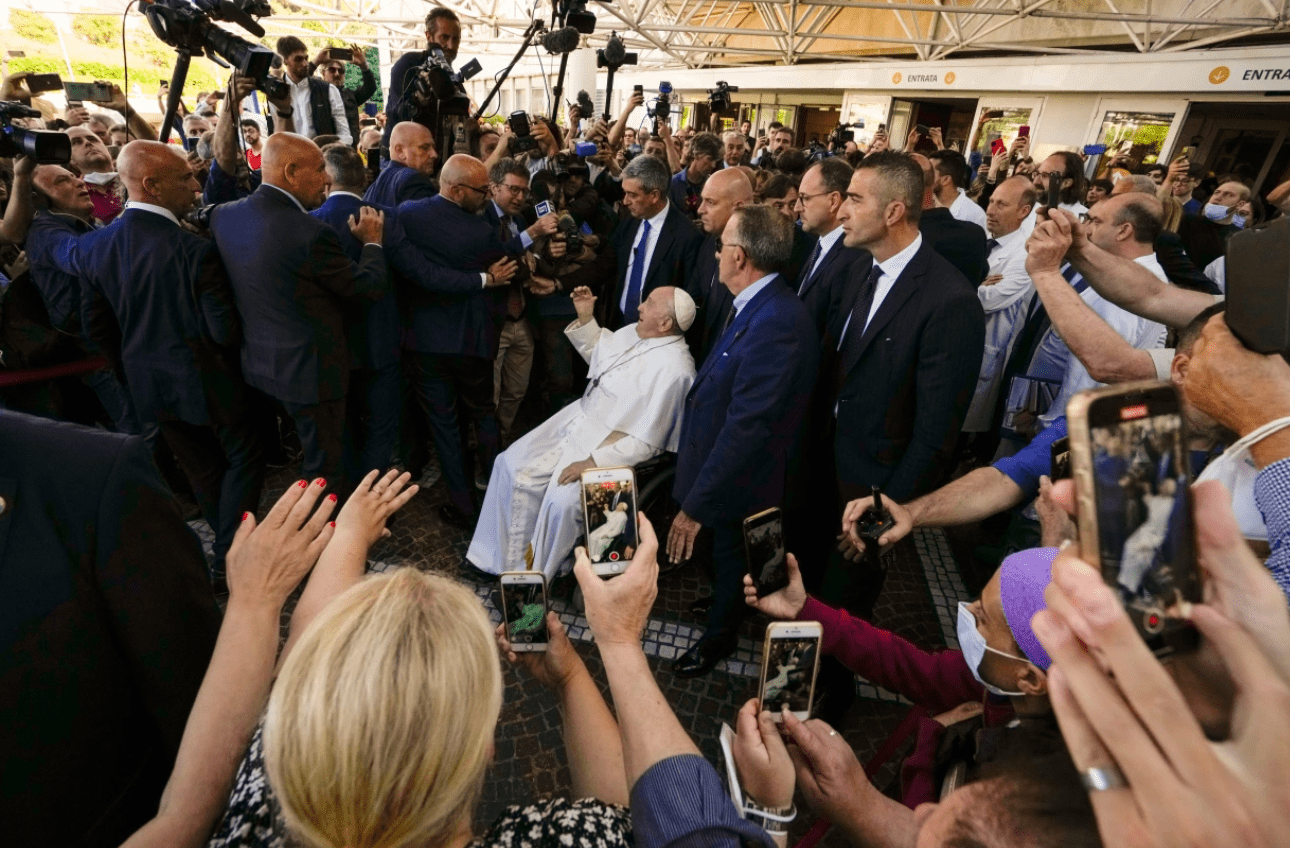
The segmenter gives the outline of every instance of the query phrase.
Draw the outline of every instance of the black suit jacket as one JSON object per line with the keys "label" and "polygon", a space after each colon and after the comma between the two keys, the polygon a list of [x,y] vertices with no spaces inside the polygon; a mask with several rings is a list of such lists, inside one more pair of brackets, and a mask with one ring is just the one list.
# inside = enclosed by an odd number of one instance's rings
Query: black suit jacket
{"label": "black suit jacket", "polygon": [[385,258],[380,246],[364,246],[357,267],[343,251],[335,229],[298,208],[292,197],[272,186],[264,185],[246,199],[218,206],[212,213],[210,228],[229,275],[243,325],[242,363],[245,380],[250,385],[284,402],[306,405],[343,398],[347,394],[350,362],[344,327],[349,300],[361,296],[377,299],[388,290]]}
{"label": "black suit jacket", "polygon": [[867,260],[871,257],[866,250],[846,247],[843,241],[844,236],[839,236],[838,240],[820,260],[817,269],[807,277],[809,269],[803,266],[796,280],[796,290],[807,309],[818,332],[822,335],[827,321],[829,307],[841,287],[845,286],[851,271],[851,266],[861,259]]}
{"label": "black suit jacket", "polygon": [[[822,357],[820,390],[816,395],[817,437],[834,430],[833,450],[837,481],[844,500],[866,493],[873,484],[901,503],[934,489],[947,473],[959,431],[977,382],[984,345],[984,313],[973,286],[925,241],[885,297],[864,333],[862,349],[852,363],[840,363],[838,349],[844,328],[872,262],[857,262],[849,279],[831,305]],[[836,427],[829,427],[836,406]],[[839,389],[833,379],[841,371]]]}
{"label": "black suit jacket", "polygon": [[108,227],[69,242],[53,256],[60,268],[80,278],[82,331],[109,358],[143,421],[179,420],[193,424],[230,423],[244,414],[244,401],[237,355],[241,342],[241,328],[232,290],[219,253],[211,242],[186,231],[162,215],[139,209],[127,209]]}
{"label": "black suit jacket", "polygon": [[919,228],[925,240],[972,284],[977,286],[988,275],[989,267],[986,233],[979,225],[954,218],[947,207],[937,207],[923,210],[919,221]]}
{"label": "black suit jacket", "polygon": [[[703,236],[685,214],[670,204],[667,214],[642,282],[640,296],[642,301],[656,288],[667,286],[686,288]],[[604,264],[599,266],[605,271],[613,269],[613,287],[604,291],[598,304],[603,317],[600,323],[608,329],[616,330],[626,325],[620,304],[628,283],[628,262],[641,222],[633,217],[620,223],[611,240],[611,250],[603,251],[600,258]]]}
{"label": "black suit jacket", "polygon": [[211,657],[220,621],[197,538],[185,524],[168,489],[159,478],[144,440],[10,412],[0,412],[0,635],[0,811],[6,845],[117,846],[155,814],[190,711]]}

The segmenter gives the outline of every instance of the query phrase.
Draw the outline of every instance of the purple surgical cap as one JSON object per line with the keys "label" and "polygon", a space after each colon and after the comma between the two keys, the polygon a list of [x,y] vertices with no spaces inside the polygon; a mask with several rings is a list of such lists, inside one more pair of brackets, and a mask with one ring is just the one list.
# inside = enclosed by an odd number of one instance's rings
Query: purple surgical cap
{"label": "purple surgical cap", "polygon": [[1000,591],[1003,610],[1014,639],[1026,657],[1040,669],[1047,671],[1051,663],[1050,657],[1032,630],[1031,619],[1036,612],[1046,608],[1044,591],[1050,580],[1053,561],[1058,551],[1056,547],[1026,549],[1005,558],[1000,568]]}

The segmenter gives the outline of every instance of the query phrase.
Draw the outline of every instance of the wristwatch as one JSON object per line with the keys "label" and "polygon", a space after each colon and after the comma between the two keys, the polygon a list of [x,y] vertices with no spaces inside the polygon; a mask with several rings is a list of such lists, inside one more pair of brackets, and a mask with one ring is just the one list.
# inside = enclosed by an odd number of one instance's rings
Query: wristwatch
{"label": "wristwatch", "polygon": [[784,835],[788,832],[786,825],[796,818],[796,810],[792,803],[786,807],[770,807],[761,805],[745,793],[743,811],[745,819],[769,833],[775,835]]}

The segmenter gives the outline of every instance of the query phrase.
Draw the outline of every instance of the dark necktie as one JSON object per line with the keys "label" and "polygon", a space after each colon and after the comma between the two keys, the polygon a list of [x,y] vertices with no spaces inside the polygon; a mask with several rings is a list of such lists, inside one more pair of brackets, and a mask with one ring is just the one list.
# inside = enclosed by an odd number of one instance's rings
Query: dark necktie
{"label": "dark necktie", "polygon": [[624,324],[637,323],[639,316],[638,312],[645,269],[644,268],[650,230],[650,221],[641,221],[640,236],[637,247],[633,251],[631,272],[629,277],[624,314]]}
{"label": "dark necktie", "polygon": [[737,313],[736,307],[731,303],[721,333],[718,338],[723,337],[735,320]]}
{"label": "dark necktie", "polygon": [[[507,303],[507,318],[511,320],[519,319],[523,315],[524,305],[523,291],[519,285],[511,284],[509,288]],[[515,227],[510,216],[502,215],[501,220],[501,236],[503,244],[507,244],[515,235]]]}
{"label": "dark necktie", "polygon": [[998,249],[1000,242],[996,239],[992,238],[987,240],[987,256],[990,256],[997,247]]}
{"label": "dark necktie", "polygon": [[840,389],[847,373],[859,357],[869,315],[874,299],[878,281],[884,272],[876,262],[858,291],[837,357],[838,367],[834,383],[835,392]]}
{"label": "dark necktie", "polygon": [[815,266],[821,254],[821,244],[818,239],[804,267],[801,279],[798,286],[798,292],[799,296],[804,295],[814,271]]}

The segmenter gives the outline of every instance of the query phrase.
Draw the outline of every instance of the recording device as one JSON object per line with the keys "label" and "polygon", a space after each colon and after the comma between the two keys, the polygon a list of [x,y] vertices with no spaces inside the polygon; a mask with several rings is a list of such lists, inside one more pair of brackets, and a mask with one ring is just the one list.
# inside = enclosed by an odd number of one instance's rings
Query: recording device
{"label": "recording device", "polygon": [[558,233],[564,237],[567,248],[566,257],[573,259],[582,253],[585,244],[582,233],[577,223],[568,212],[561,212],[558,221]]}
{"label": "recording device", "polygon": [[587,552],[596,574],[603,577],[614,576],[623,572],[639,547],[637,516],[637,489],[633,468],[627,467],[590,469],[582,474],[580,481],[585,518]]}
{"label": "recording device", "polygon": [[1245,347],[1262,354],[1290,353],[1290,289],[1287,285],[1290,273],[1290,219],[1281,217],[1262,227],[1244,229],[1229,238],[1226,249],[1226,323]]}
{"label": "recording device", "polygon": [[637,84],[633,86],[633,95],[643,95],[643,85]]}
{"label": "recording device", "polygon": [[581,118],[590,118],[594,116],[595,108],[594,104],[588,92],[584,90],[580,90],[576,98],[576,104]]}
{"label": "recording device", "polygon": [[636,65],[638,61],[638,54],[626,52],[624,43],[615,31],[611,33],[605,47],[597,51],[597,67],[617,69],[623,65]]}
{"label": "recording device", "polygon": [[763,597],[787,586],[789,581],[786,563],[782,514],[780,508],[770,508],[743,520],[743,532],[748,573],[752,577],[759,597]]}
{"label": "recording device", "polygon": [[561,28],[545,32],[541,38],[541,44],[550,54],[566,54],[572,52],[578,48],[581,36],[579,30],[572,26],[566,26]]}
{"label": "recording device", "polygon": [[583,34],[590,34],[595,31],[596,19],[594,13],[588,12],[586,8],[586,0],[570,0],[560,5],[563,9],[557,9],[558,17],[566,25]]}
{"label": "recording device", "polygon": [[853,128],[864,129],[864,121],[861,120],[851,124],[838,124],[831,133],[827,143],[836,150],[841,149],[849,142],[854,142],[855,138],[855,134]]}
{"label": "recording device", "polygon": [[531,133],[531,127],[528,115],[525,111],[520,110],[512,113],[507,120],[513,134],[508,143],[508,151],[511,155],[538,149],[538,143]]}
{"label": "recording device", "polygon": [[785,706],[800,720],[804,721],[810,716],[819,661],[822,626],[819,622],[772,622],[767,628],[764,645],[758,694],[760,710],[769,710],[773,719],[779,723],[782,719],[782,711]]}
{"label": "recording device", "polygon": [[26,79],[26,86],[28,91],[34,95],[35,94],[62,89],[64,85],[59,74],[55,73],[49,73],[47,74],[29,74]]}
{"label": "recording device", "polygon": [[895,522],[889,510],[884,506],[879,486],[871,486],[872,504],[857,520],[855,527],[855,534],[866,542],[866,549],[877,549],[879,538],[895,526]]}
{"label": "recording device", "polygon": [[1001,153],[1005,153],[1007,150],[1007,144],[1000,138],[995,138],[990,142],[991,155],[992,157]]}
{"label": "recording device", "polygon": [[1045,205],[1047,209],[1054,209],[1060,206],[1063,177],[1050,176],[1048,179],[1048,186]]}
{"label": "recording device", "polygon": [[194,208],[185,215],[183,220],[196,228],[208,231],[210,223],[212,212],[220,204],[211,204]]}
{"label": "recording device", "polygon": [[658,95],[653,104],[650,114],[656,119],[666,119],[670,114],[671,109],[670,96],[673,90],[670,82],[663,81],[659,83]]}
{"label": "recording device", "polygon": [[1075,483],[1082,556],[1101,571],[1104,581],[1117,593],[1139,633],[1159,658],[1195,649],[1199,635],[1185,616],[1189,606],[1202,600],[1202,583],[1195,556],[1188,433],[1177,389],[1170,383],[1143,381],[1083,391],[1073,397],[1067,407],[1072,468]]}
{"label": "recording device", "polygon": [[348,48],[342,48],[332,47],[328,49],[328,60],[332,61],[353,62],[353,51]]}
{"label": "recording device", "polygon": [[916,124],[915,130],[920,136],[927,137],[930,131],[928,126],[924,124]]}
{"label": "recording device", "polygon": [[10,101],[0,101],[0,157],[10,158],[22,155],[30,155],[40,164],[65,164],[70,162],[71,150],[70,138],[63,132],[42,131],[13,126],[13,118],[41,118],[40,112],[19,103]]}
{"label": "recording device", "polygon": [[714,89],[708,91],[709,105],[712,112],[719,114],[728,111],[731,107],[731,94],[739,91],[739,86],[731,86],[724,81],[718,81]]}
{"label": "recording device", "polygon": [[1184,146],[1181,151],[1174,161],[1184,160],[1191,162],[1194,158],[1196,150],[1194,146]]}
{"label": "recording device", "polygon": [[62,85],[70,105],[71,101],[86,101],[98,103],[110,102],[112,98],[112,89],[110,85],[105,83],[90,83],[68,82]]}
{"label": "recording device", "polygon": [[439,45],[431,44],[428,49],[426,58],[413,77],[410,86],[412,95],[422,103],[436,102],[439,116],[466,116],[469,112],[470,100],[464,89],[463,76],[452,69]]}
{"label": "recording device", "polygon": [[574,149],[575,155],[582,157],[593,156],[597,155],[599,151],[598,146],[593,142],[576,142]]}
{"label": "recording device", "polygon": [[544,652],[548,649],[549,635],[546,620],[548,605],[544,575],[540,572],[504,572],[499,577],[500,597],[506,636],[513,652]]}

